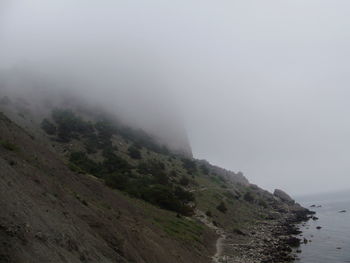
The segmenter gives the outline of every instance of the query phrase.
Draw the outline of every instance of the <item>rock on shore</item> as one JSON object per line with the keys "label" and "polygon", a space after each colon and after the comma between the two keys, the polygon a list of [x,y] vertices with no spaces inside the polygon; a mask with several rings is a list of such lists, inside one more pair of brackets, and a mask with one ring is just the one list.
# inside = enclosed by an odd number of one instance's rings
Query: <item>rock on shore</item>
{"label": "rock on shore", "polygon": [[277,215],[271,216],[271,218],[262,220],[244,230],[244,235],[241,235],[234,231],[231,233],[225,233],[225,239],[221,241],[223,249],[221,259],[216,262],[237,263],[274,263],[293,262],[297,257],[296,249],[301,244],[302,240],[297,237],[301,232],[298,227],[301,222],[309,220],[315,213],[308,210],[295,203],[288,195],[279,191],[275,192],[275,196],[284,201],[276,201],[275,206],[275,210],[279,211]]}

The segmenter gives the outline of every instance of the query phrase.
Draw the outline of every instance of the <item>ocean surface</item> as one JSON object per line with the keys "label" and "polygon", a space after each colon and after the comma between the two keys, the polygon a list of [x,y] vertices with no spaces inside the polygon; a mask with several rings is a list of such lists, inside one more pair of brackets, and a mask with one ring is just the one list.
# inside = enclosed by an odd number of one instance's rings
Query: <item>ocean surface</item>
{"label": "ocean surface", "polygon": [[[301,231],[303,231],[301,238],[305,238],[312,241],[306,244],[302,244],[300,248],[302,252],[299,255],[299,259],[295,263],[339,263],[350,262],[350,191],[338,193],[319,195],[304,197],[296,200],[302,205],[317,213],[316,216],[320,219],[316,221],[311,220],[301,227]],[[309,206],[312,205],[321,206],[313,208]],[[346,213],[341,213],[339,212],[346,209]],[[321,229],[317,229],[318,226],[322,227]]]}

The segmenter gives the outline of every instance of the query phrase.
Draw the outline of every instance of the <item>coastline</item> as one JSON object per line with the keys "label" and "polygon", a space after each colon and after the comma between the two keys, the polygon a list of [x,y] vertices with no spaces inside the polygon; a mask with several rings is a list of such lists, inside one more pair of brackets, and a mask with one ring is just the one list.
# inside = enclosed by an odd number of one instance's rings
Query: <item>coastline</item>
{"label": "coastline", "polygon": [[292,262],[297,259],[297,249],[301,243],[301,239],[296,237],[300,233],[299,224],[308,221],[314,213],[298,205],[294,205],[286,211],[278,212],[278,218],[272,218],[262,220],[241,232],[235,233],[220,232],[220,236],[217,242],[217,248],[220,243],[217,253],[213,258],[213,262],[234,263],[281,263]]}

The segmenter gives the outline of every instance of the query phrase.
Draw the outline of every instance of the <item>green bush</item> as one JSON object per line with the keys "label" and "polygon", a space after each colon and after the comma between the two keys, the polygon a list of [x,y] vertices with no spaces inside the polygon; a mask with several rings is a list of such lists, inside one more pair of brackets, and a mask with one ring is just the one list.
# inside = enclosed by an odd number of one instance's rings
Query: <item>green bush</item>
{"label": "green bush", "polygon": [[0,145],[4,148],[9,151],[17,151],[19,150],[18,146],[6,140],[0,140]]}
{"label": "green bush", "polygon": [[76,116],[72,110],[55,109],[52,113],[52,117],[55,122],[57,126],[57,139],[62,142],[68,142],[72,139],[77,138],[81,135],[85,135],[89,134],[93,132],[93,128],[92,124],[84,121],[79,117]]}
{"label": "green bush", "polygon": [[186,191],[182,188],[178,186],[176,186],[174,192],[175,196],[183,203],[185,204],[189,202],[191,202],[195,200],[193,193]]}
{"label": "green bush", "polygon": [[103,173],[108,174],[110,174],[116,172],[126,172],[132,168],[130,164],[122,158],[116,155],[114,152],[113,148],[108,148],[103,151],[103,156],[105,159],[102,163],[102,169]]}
{"label": "green bush", "polygon": [[129,181],[129,177],[127,174],[123,173],[115,173],[108,175],[105,180],[106,185],[110,187],[115,189],[124,190],[128,189]]}
{"label": "green bush", "polygon": [[206,216],[211,217],[213,216],[211,212],[211,211],[208,210],[206,213]]}
{"label": "green bush", "polygon": [[165,167],[164,163],[154,160],[149,160],[151,161],[146,161],[139,164],[137,169],[140,174],[145,175],[151,175],[155,184],[159,184],[164,185],[169,184],[169,178],[167,174],[166,175]]}
{"label": "green bush", "polygon": [[114,133],[115,134],[117,131],[115,125],[111,124],[113,123],[105,119],[101,120],[99,120],[94,126],[98,133],[97,140],[98,138],[98,148],[102,149],[106,147],[112,147],[112,143],[111,139]]}
{"label": "green bush", "polygon": [[223,213],[226,213],[227,209],[227,208],[224,202],[223,201],[216,207],[217,209],[218,210]]}
{"label": "green bush", "polygon": [[268,207],[268,205],[266,201],[262,199],[259,199],[258,201],[258,205],[263,207],[266,208]]}
{"label": "green bush", "polygon": [[253,202],[255,201],[255,197],[251,191],[248,191],[244,194],[243,199],[248,202]]}
{"label": "green bush", "polygon": [[56,134],[57,129],[55,125],[51,123],[48,119],[44,119],[41,124],[41,128],[49,135],[53,135]]}
{"label": "green bush", "polygon": [[200,170],[201,170],[203,174],[208,175],[210,172],[209,167],[208,169],[207,165],[203,164],[201,165],[200,166]]}
{"label": "green bush", "polygon": [[142,195],[143,199],[164,209],[172,210],[173,211],[180,212],[182,207],[182,205],[180,201],[176,197],[169,187],[162,185],[155,185],[154,186],[144,189],[144,191]]}
{"label": "green bush", "polygon": [[128,149],[129,156],[134,159],[138,159],[138,160],[142,158],[142,156],[140,151],[137,147],[136,148],[134,144],[132,147],[131,145]]}
{"label": "green bush", "polygon": [[187,171],[188,173],[192,175],[193,174],[197,172],[197,167],[196,162],[197,161],[193,160],[187,158],[183,158],[182,160],[183,166]]}
{"label": "green bush", "polygon": [[[76,166],[87,173],[89,173],[99,177],[102,176],[99,174],[101,169],[101,165],[88,158],[88,156],[83,152],[72,152],[70,156],[69,161]],[[72,168],[75,166],[71,166]]]}
{"label": "green bush", "polygon": [[150,174],[155,175],[161,173],[163,173],[165,169],[165,167],[163,163],[155,160],[149,160],[147,161],[141,162],[138,166],[138,172],[141,174]]}
{"label": "green bush", "polygon": [[190,179],[188,177],[184,176],[182,176],[179,181],[179,183],[183,186],[188,186],[190,182]]}

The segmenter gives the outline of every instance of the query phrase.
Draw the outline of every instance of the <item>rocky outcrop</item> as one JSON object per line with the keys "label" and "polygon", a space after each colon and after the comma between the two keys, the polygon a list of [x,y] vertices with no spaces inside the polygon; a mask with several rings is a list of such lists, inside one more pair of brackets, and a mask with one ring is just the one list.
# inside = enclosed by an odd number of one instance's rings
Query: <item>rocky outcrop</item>
{"label": "rocky outcrop", "polygon": [[290,203],[292,204],[296,202],[288,195],[288,194],[283,191],[279,189],[275,189],[274,194],[273,192],[274,196],[278,198],[284,202]]}
{"label": "rocky outcrop", "polygon": [[205,160],[201,160],[200,162],[202,166],[206,167],[213,173],[222,177],[226,180],[233,183],[236,183],[247,186],[250,184],[248,180],[244,175],[242,172],[235,172],[216,166],[211,164],[207,161]]}

